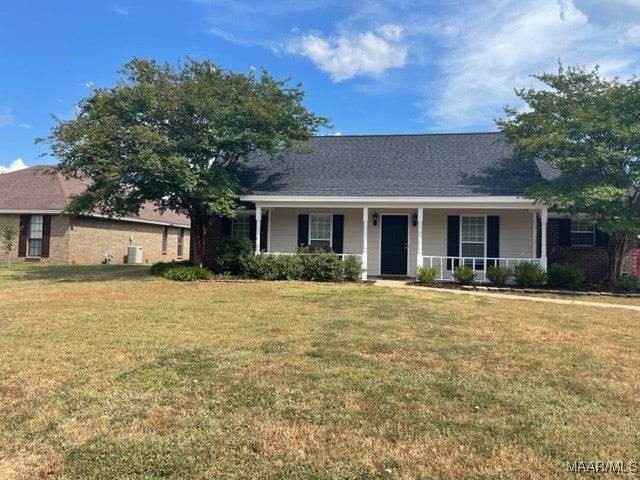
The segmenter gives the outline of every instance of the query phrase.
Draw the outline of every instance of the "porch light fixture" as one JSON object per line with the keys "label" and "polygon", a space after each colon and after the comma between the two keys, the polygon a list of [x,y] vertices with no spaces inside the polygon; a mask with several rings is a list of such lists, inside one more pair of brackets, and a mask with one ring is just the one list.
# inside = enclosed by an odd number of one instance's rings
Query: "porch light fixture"
{"label": "porch light fixture", "polygon": [[377,212],[374,212],[372,217],[373,221],[373,225],[376,226],[377,226],[379,216]]}
{"label": "porch light fixture", "polygon": [[416,213],[415,212],[412,216],[412,223],[414,227],[417,226],[418,218],[418,214]]}

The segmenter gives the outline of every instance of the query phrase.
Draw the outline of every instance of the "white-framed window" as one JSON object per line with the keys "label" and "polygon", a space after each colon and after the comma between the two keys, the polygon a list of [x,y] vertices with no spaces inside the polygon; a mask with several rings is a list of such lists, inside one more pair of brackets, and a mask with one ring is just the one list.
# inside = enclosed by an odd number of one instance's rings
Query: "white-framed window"
{"label": "white-framed window", "polygon": [[[471,257],[481,259],[485,257],[486,247],[486,218],[483,216],[461,216],[461,242],[460,249],[462,257]],[[483,269],[483,264],[482,260],[477,260],[474,269]],[[467,260],[465,263],[473,266],[471,260]]]}
{"label": "white-framed window", "polygon": [[168,233],[169,227],[167,226],[163,226],[162,236],[161,251],[163,255],[167,254],[168,237]]}
{"label": "white-framed window", "polygon": [[231,222],[231,236],[234,238],[242,238],[249,239],[251,236],[250,232],[251,220],[251,215],[236,215]]}
{"label": "white-framed window", "polygon": [[183,257],[185,229],[184,228],[180,228],[178,232],[177,241],[177,257]]}
{"label": "white-framed window", "polygon": [[42,256],[43,221],[43,215],[31,215],[29,224],[28,243],[28,256]]}
{"label": "white-framed window", "polygon": [[332,249],[332,214],[309,214],[309,246],[313,248],[318,248],[328,250]]}
{"label": "white-framed window", "polygon": [[595,246],[595,228],[594,224],[587,220],[583,219],[571,219],[571,246]]}

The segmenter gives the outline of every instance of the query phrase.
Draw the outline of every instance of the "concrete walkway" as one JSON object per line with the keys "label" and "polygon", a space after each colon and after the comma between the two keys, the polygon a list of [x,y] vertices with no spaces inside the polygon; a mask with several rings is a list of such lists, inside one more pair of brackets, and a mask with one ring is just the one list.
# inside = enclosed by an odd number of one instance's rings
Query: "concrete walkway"
{"label": "concrete walkway", "polygon": [[632,305],[575,300],[548,298],[532,296],[491,292],[472,290],[464,290],[424,287],[423,286],[411,285],[402,280],[382,280],[376,279],[375,286],[398,288],[412,289],[435,292],[477,296],[515,300],[519,300],[544,303],[548,303],[566,305],[575,305],[605,308],[613,308],[631,310],[640,312],[640,305]]}

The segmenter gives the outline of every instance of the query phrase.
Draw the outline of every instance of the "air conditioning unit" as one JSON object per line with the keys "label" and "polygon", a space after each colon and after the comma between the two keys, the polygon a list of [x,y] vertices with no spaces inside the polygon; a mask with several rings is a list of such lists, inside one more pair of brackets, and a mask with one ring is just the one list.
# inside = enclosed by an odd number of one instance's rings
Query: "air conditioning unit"
{"label": "air conditioning unit", "polygon": [[127,264],[143,264],[143,246],[129,246],[127,250]]}

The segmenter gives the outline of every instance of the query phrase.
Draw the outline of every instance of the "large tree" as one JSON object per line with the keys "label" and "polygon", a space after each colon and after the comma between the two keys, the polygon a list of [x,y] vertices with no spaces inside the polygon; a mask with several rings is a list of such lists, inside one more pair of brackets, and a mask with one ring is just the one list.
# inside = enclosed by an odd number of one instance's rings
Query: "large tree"
{"label": "large tree", "polygon": [[556,168],[559,174],[556,179],[529,190],[527,196],[568,214],[584,216],[593,221],[596,227],[609,235],[608,252],[610,263],[609,281],[614,282],[621,276],[628,235],[640,234],[640,81],[635,77],[625,82],[616,78],[608,79],[600,75],[598,68],[589,71],[582,67],[563,67],[561,63],[557,73],[545,73],[531,76],[542,83],[541,88],[518,89],[515,93],[526,103],[527,109],[505,108],[506,119],[496,120],[500,129],[514,146],[516,156],[521,159],[540,158]]}
{"label": "large tree", "polygon": [[121,78],[112,88],[91,88],[91,94],[79,102],[76,118],[69,120],[58,120],[48,137],[37,140],[49,143],[53,155],[58,159],[57,170],[67,175],[91,179],[90,186],[74,199],[69,209],[71,213],[85,213],[96,210],[111,217],[136,214],[145,202],[154,202],[159,209],[185,213],[190,217],[193,246],[191,259],[200,266],[204,261],[208,214],[233,215],[239,190],[236,178],[238,170],[252,155],[259,154],[277,157],[299,146],[320,127],[328,125],[328,119],[309,112],[302,104],[304,94],[299,84],[291,87],[288,80],[274,80],[267,72],[240,74],[223,69],[208,61],[187,60],[182,67],[135,58],[120,70]]}

